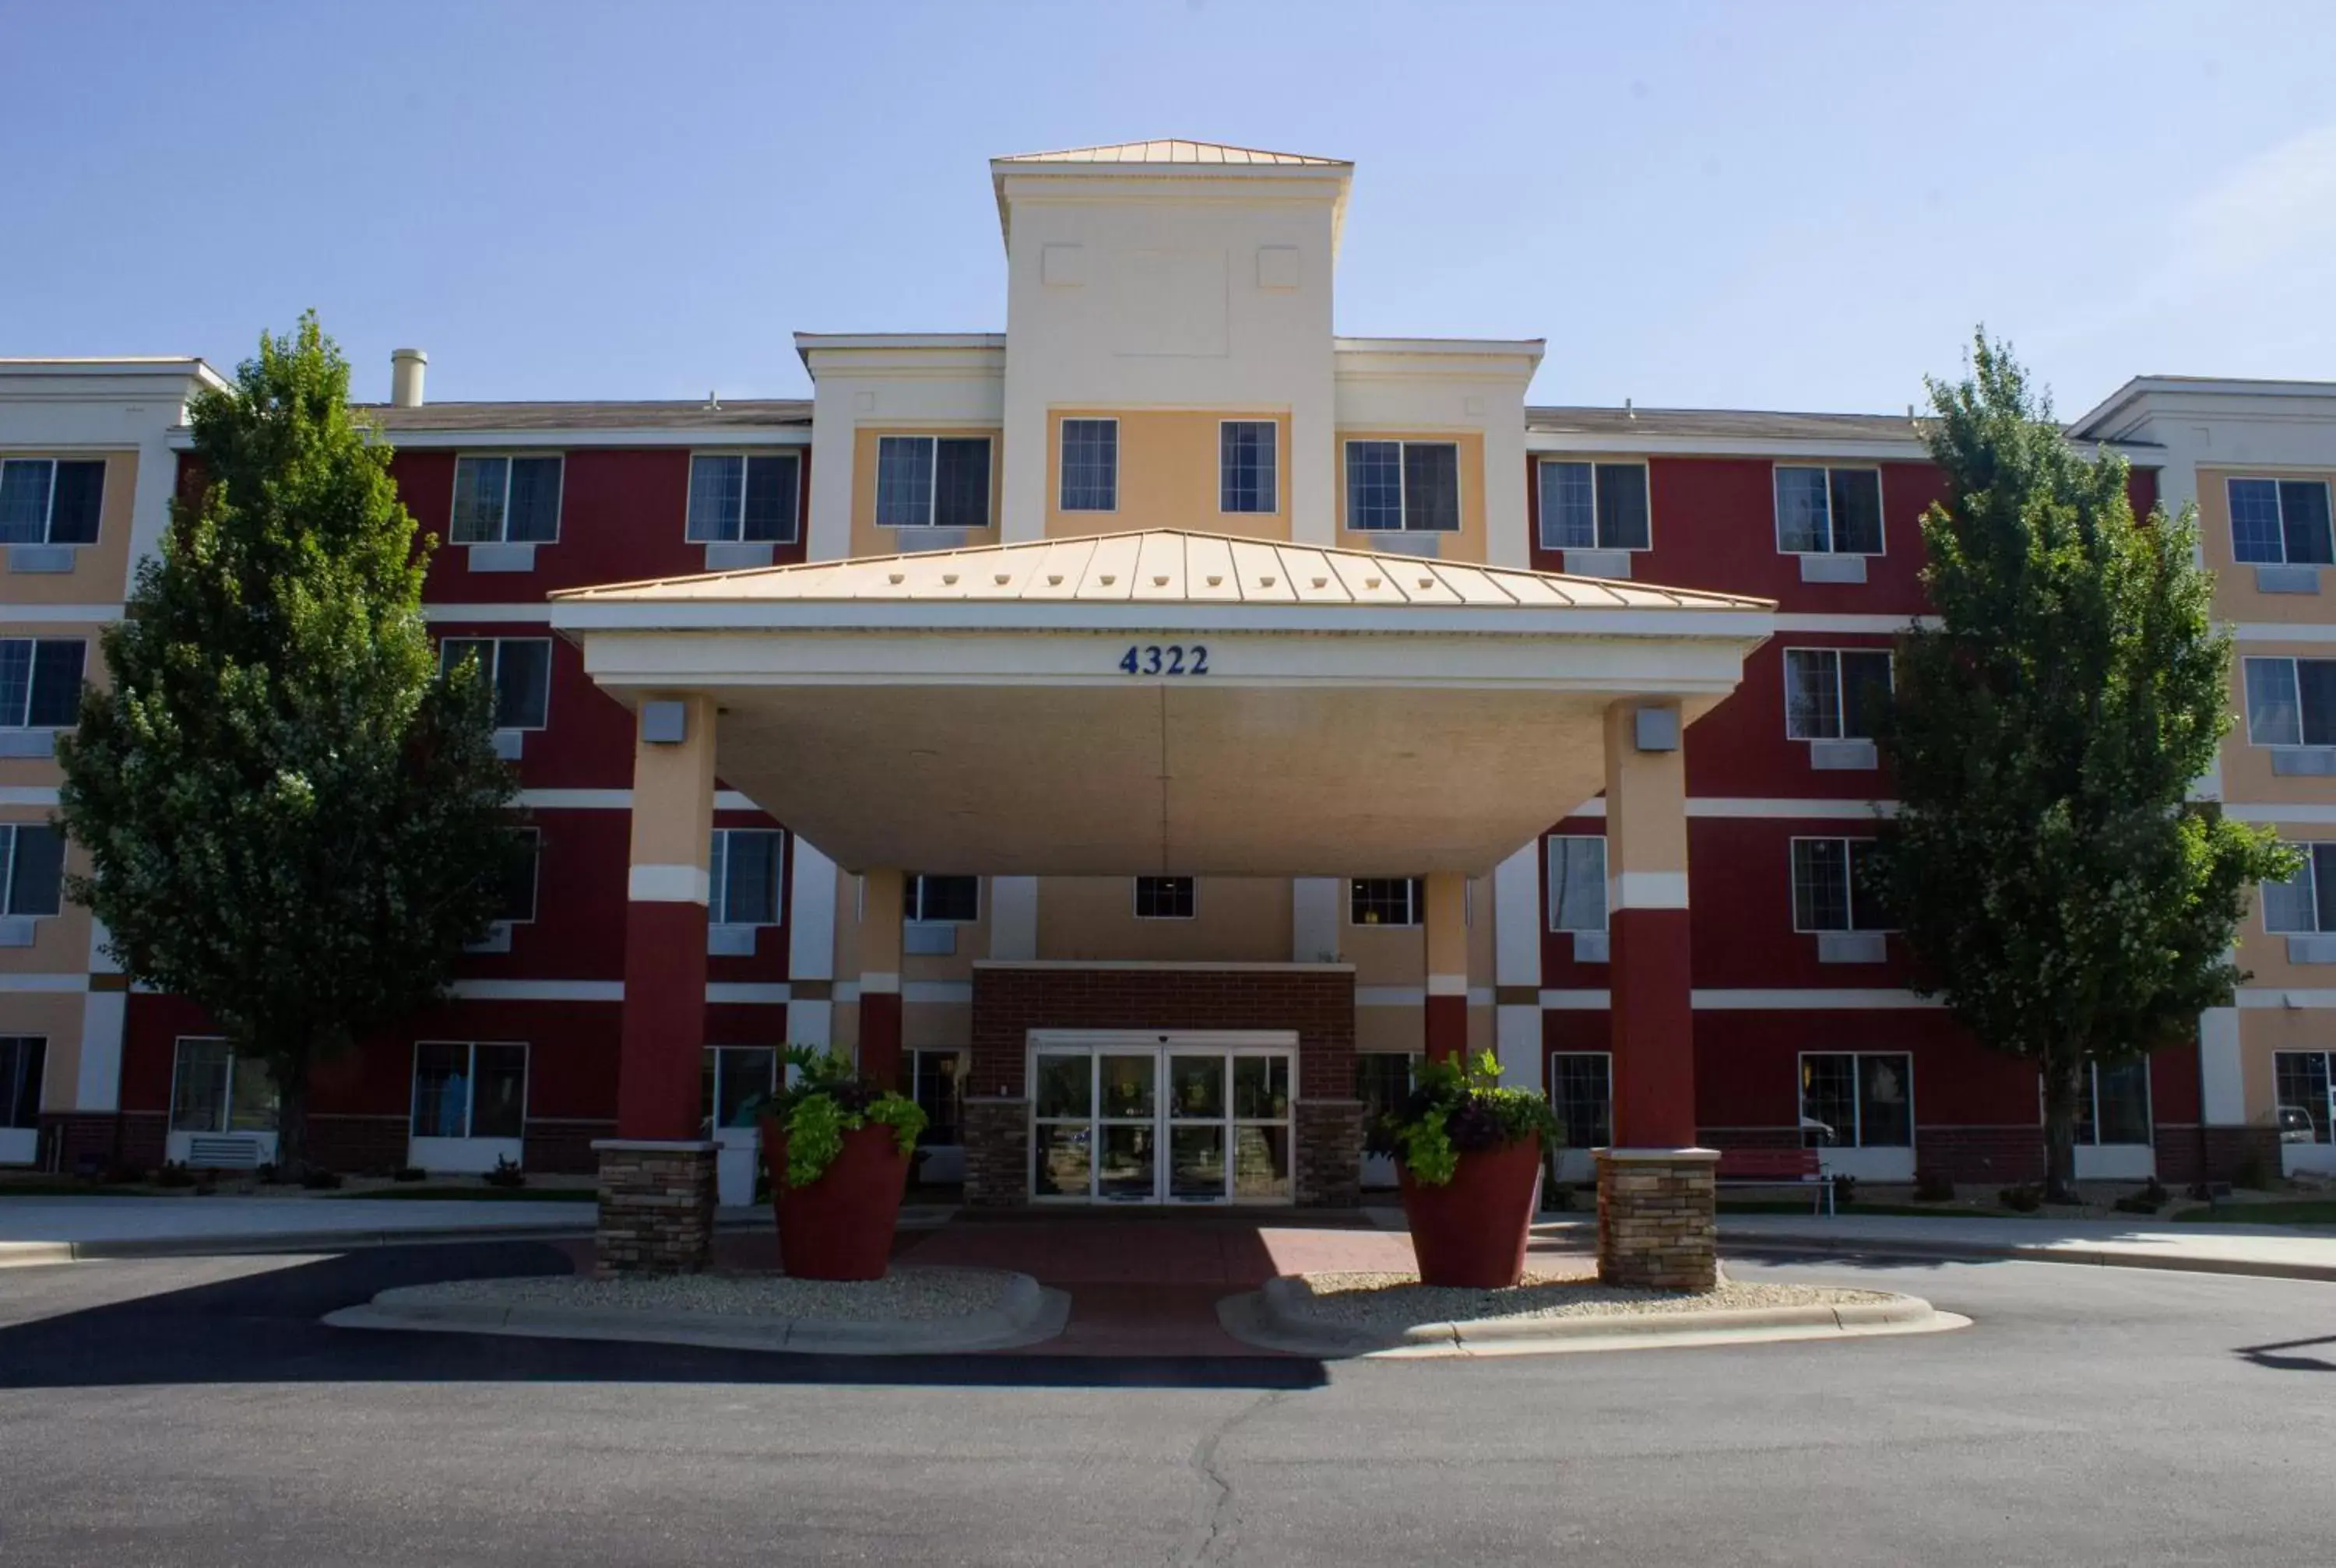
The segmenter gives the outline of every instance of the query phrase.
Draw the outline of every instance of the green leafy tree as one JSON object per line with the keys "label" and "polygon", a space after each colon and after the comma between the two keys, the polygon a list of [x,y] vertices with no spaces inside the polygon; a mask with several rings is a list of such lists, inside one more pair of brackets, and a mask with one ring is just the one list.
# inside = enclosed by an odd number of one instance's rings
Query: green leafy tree
{"label": "green leafy tree", "polygon": [[2243,976],[2231,951],[2253,882],[2294,874],[2294,861],[2268,831],[2237,824],[2190,794],[2230,725],[2230,638],[2210,618],[2212,577],[2196,563],[2195,512],[2135,518],[2122,456],[2086,457],[2068,441],[2010,351],[1978,335],[1964,380],[1932,383],[1927,440],[1949,493],[1922,518],[1928,595],[1942,624],[1903,635],[1883,739],[1901,803],[1874,867],[1922,971],[1921,983],[1985,1045],[2036,1064],[2043,1080],[2049,1197],[2073,1200],[2074,1125],[2091,1066],[2115,1066],[2192,1037],[2202,1009],[2227,1004]]}
{"label": "green leafy tree", "polygon": [[112,953],[135,981],[200,1003],[227,1032],[238,1055],[266,1065],[279,1092],[278,1164],[297,1175],[307,1170],[306,1114],[313,1068],[359,1036],[443,993],[458,950],[489,927],[517,848],[511,771],[493,755],[490,696],[473,660],[441,677],[419,607],[427,552],[389,476],[390,451],[351,417],[348,365],[309,313],[290,337],[265,337],[229,390],[200,393],[190,409],[200,492],[176,502],[159,558],[141,567],[124,617],[102,640],[113,687],[85,692],[77,734],[60,741],[62,823],[90,855],[93,872],[68,885],[106,926]]}

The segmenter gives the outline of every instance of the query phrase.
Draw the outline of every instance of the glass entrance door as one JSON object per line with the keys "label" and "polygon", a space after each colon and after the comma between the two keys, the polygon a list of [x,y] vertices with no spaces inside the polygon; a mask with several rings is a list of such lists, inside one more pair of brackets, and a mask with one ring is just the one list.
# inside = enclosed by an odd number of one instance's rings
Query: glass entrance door
{"label": "glass entrance door", "polygon": [[1048,1037],[1032,1047],[1031,1193],[1035,1199],[1096,1203],[1289,1203],[1293,1196],[1293,1050],[1290,1047],[1222,1043],[1206,1037]]}

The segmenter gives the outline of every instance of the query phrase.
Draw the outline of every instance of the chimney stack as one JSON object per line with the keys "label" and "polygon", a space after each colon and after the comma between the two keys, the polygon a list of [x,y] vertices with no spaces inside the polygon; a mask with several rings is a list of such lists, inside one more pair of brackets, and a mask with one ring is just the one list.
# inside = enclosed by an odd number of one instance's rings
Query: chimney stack
{"label": "chimney stack", "polygon": [[427,356],[425,352],[417,348],[399,348],[393,351],[392,404],[398,407],[418,407],[423,404],[423,385]]}

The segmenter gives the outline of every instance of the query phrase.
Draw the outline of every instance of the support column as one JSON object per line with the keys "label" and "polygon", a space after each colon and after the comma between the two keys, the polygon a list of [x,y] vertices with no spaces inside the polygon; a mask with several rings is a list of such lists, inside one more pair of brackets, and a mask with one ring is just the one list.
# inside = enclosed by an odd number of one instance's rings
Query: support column
{"label": "support column", "polygon": [[1467,935],[1465,926],[1466,879],[1457,872],[1436,872],[1426,876],[1424,920],[1426,952],[1425,1052],[1432,1060],[1465,1056],[1467,1044]]}
{"label": "support column", "polygon": [[1718,1154],[1695,1146],[1696,1135],[1682,715],[1674,702],[1627,700],[1610,706],[1605,723],[1607,839],[1615,1147],[1599,1154],[1600,1274],[1609,1283],[1655,1289],[1707,1289],[1717,1280],[1714,1176]]}
{"label": "support column", "polygon": [[897,869],[872,869],[863,872],[860,950],[858,1064],[861,1076],[875,1085],[898,1088],[901,1083],[901,969],[904,874]]}

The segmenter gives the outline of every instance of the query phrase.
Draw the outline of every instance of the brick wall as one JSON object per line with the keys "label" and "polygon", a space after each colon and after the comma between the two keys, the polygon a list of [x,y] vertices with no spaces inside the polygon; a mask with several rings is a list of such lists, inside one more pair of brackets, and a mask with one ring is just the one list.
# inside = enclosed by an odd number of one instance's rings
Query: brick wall
{"label": "brick wall", "polygon": [[1958,1183],[2008,1184],[2040,1181],[2045,1172],[2041,1126],[1974,1126],[1923,1125],[1918,1127],[1914,1140],[1918,1169],[1938,1169]]}
{"label": "brick wall", "polygon": [[146,1171],[158,1169],[164,1162],[168,1119],[158,1113],[51,1113],[40,1118],[43,1136],[40,1158],[43,1165],[70,1175],[76,1173],[83,1157],[93,1159],[101,1169],[118,1166]]}
{"label": "brick wall", "polygon": [[377,1174],[392,1173],[407,1164],[410,1119],[406,1116],[310,1113],[307,1125],[309,1160],[316,1164],[340,1173]]}
{"label": "brick wall", "polygon": [[599,1158],[591,1147],[593,1141],[613,1137],[616,1125],[614,1119],[540,1119],[531,1117],[525,1123],[521,1163],[526,1171],[538,1174],[591,1174],[599,1169]]}
{"label": "brick wall", "polygon": [[2269,1126],[2210,1126],[2202,1130],[2194,1125],[2159,1124],[2156,1128],[2158,1179],[2170,1185],[2184,1185],[2199,1181],[2234,1182],[2241,1167],[2253,1161],[2265,1176],[2276,1178],[2283,1172],[2278,1129]]}

